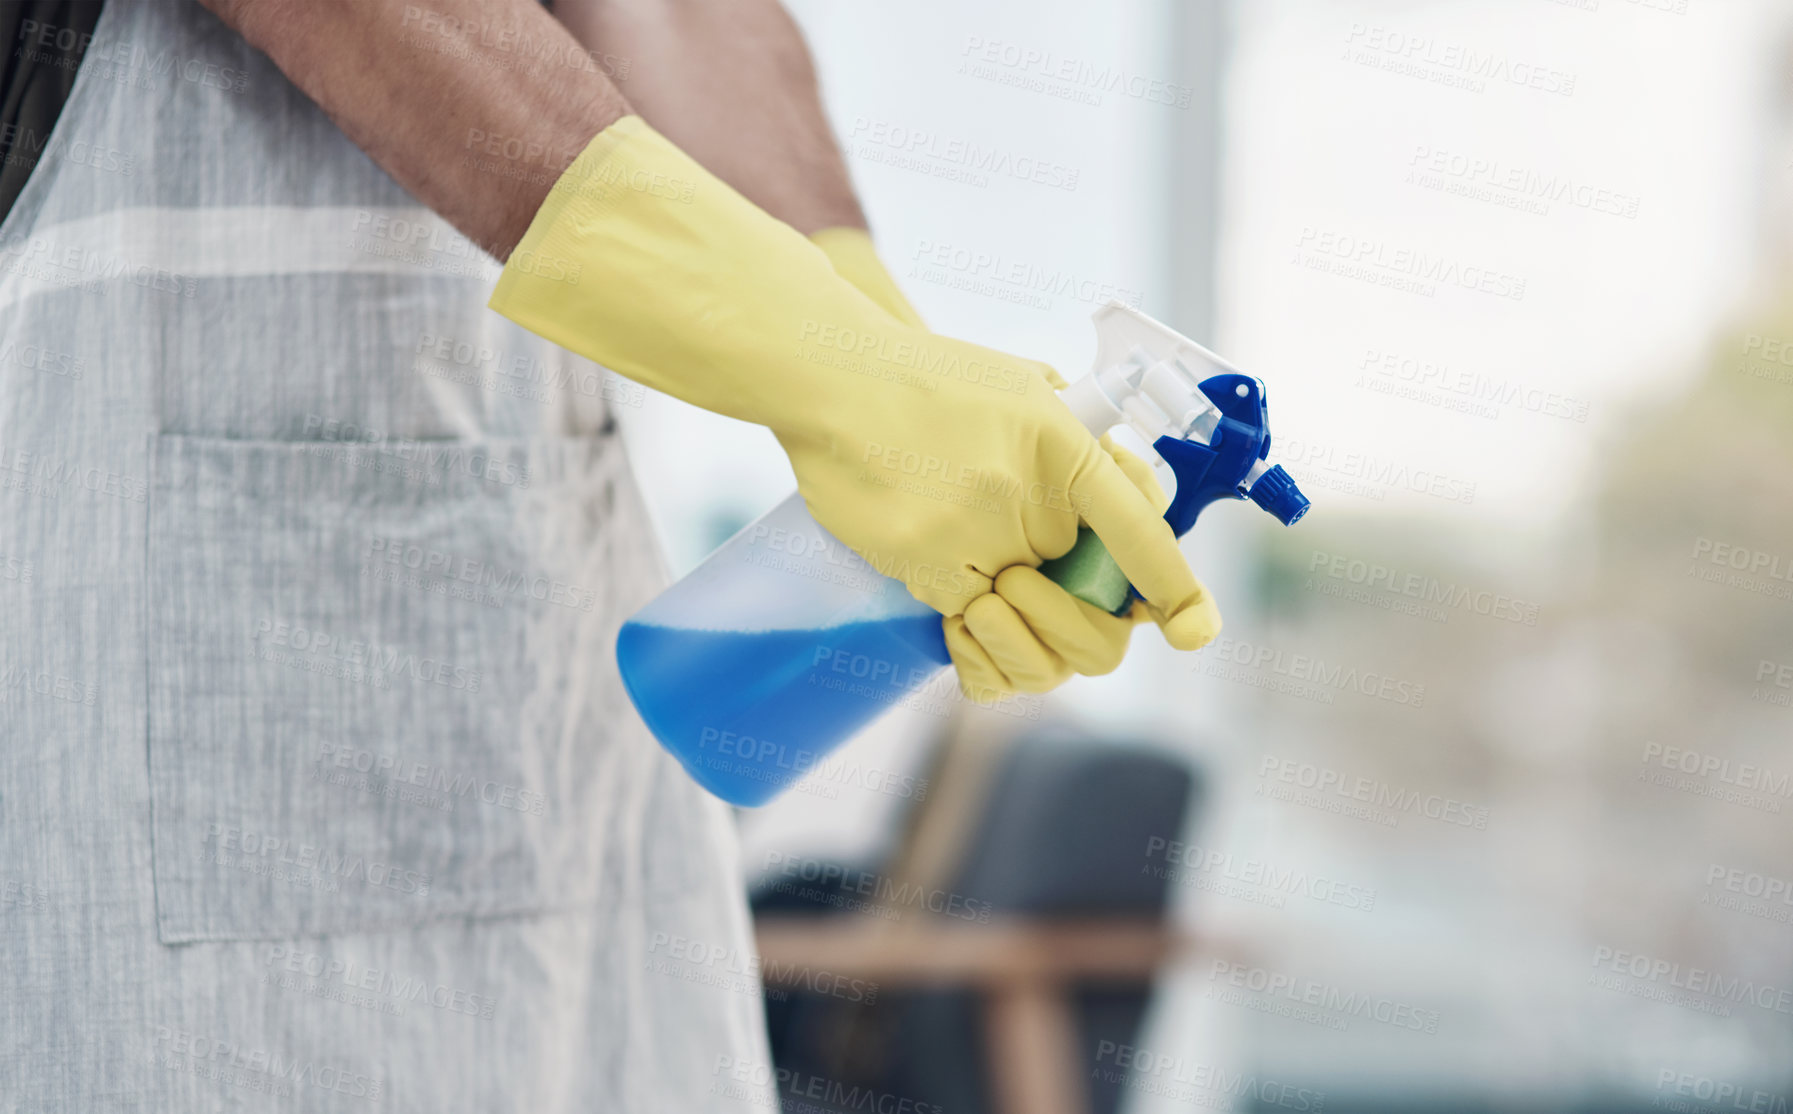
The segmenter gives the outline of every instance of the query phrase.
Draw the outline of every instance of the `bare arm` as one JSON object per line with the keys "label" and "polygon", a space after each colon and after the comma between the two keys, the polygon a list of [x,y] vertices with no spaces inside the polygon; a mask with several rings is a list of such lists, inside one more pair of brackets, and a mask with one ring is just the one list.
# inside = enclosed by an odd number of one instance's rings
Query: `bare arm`
{"label": "bare arm", "polygon": [[[803,232],[864,222],[816,96],[814,71],[798,31],[775,0],[556,0],[565,25],[532,0],[200,0],[274,63],[402,186],[499,259],[507,259],[563,169],[601,129],[635,111],[762,208]],[[628,59],[615,83],[591,56],[596,49]]]}
{"label": "bare arm", "polygon": [[[522,237],[558,175],[600,130],[633,110],[624,96],[597,67],[567,61],[586,57],[566,29],[533,0],[200,0],[264,53],[361,147],[411,193],[499,259],[505,259]],[[494,173],[493,149],[504,172]]]}
{"label": "bare arm", "polygon": [[655,128],[761,208],[806,234],[828,227],[864,227],[866,223],[819,101],[814,65],[799,30],[777,0],[554,0],[554,14],[586,48],[623,61],[608,68],[636,111]]}

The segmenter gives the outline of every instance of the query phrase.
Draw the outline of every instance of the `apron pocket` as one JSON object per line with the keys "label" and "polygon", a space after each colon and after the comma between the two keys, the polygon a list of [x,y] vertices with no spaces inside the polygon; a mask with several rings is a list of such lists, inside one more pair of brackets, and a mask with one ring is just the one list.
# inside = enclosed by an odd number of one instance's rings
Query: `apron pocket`
{"label": "apron pocket", "polygon": [[617,825],[609,803],[643,796],[655,757],[640,732],[615,729],[630,713],[610,656],[617,626],[654,592],[660,573],[629,483],[619,439],[408,443],[400,453],[388,445],[249,441],[166,435],[153,438],[148,531],[148,743],[158,932],[164,942],[270,938],[399,927],[438,917],[511,915],[587,906],[598,900]]}

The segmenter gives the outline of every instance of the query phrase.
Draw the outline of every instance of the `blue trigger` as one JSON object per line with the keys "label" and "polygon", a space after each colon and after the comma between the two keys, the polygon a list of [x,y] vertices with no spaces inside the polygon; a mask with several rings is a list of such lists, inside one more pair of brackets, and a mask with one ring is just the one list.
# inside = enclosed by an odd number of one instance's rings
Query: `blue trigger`
{"label": "blue trigger", "polygon": [[1153,447],[1169,466],[1176,478],[1176,491],[1164,517],[1179,538],[1193,527],[1201,511],[1218,500],[1246,498],[1245,481],[1256,461],[1267,458],[1270,440],[1265,393],[1262,383],[1253,377],[1239,374],[1219,374],[1201,382],[1200,387],[1222,416],[1207,445],[1166,436],[1158,438]]}
{"label": "blue trigger", "polygon": [[1171,468],[1176,478],[1175,490],[1171,503],[1164,516],[1177,536],[1181,538],[1193,526],[1200,511],[1225,493],[1217,493],[1204,487],[1204,481],[1220,454],[1206,445],[1165,436],[1157,440],[1153,447]]}

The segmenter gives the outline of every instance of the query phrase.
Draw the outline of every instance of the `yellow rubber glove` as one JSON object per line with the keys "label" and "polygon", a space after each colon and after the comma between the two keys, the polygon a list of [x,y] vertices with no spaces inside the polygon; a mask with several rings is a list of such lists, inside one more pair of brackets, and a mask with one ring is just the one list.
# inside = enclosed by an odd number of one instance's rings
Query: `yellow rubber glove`
{"label": "yellow rubber glove", "polygon": [[818,231],[810,235],[811,241],[824,252],[837,273],[864,293],[899,321],[917,328],[925,328],[924,322],[900,289],[881,261],[869,233],[863,229],[851,227],[837,227]]}
{"label": "yellow rubber glove", "polygon": [[[1001,572],[994,580],[993,591],[970,604],[957,631],[954,619],[947,619],[947,639],[968,694],[978,698],[976,687],[1041,693],[1064,682],[1072,673],[1095,676],[1112,672],[1122,662],[1134,626],[1155,614],[1144,601],[1136,601],[1126,614],[1116,616],[1076,598],[1030,566],[1015,566]],[[1104,437],[1101,443],[1161,516],[1170,502],[1147,462]],[[1215,610],[1212,631],[1217,636],[1222,623]]]}
{"label": "yellow rubber glove", "polygon": [[[975,699],[1011,691],[1044,692],[1058,686],[1074,674],[1101,675],[1114,671],[1123,660],[1134,625],[1148,616],[1147,608],[1137,602],[1127,615],[1116,616],[1079,600],[1029,566],[1020,565],[999,572],[989,594],[970,603],[964,614],[946,619],[945,636],[965,691]],[[866,229],[840,226],[815,232],[809,237],[829,258],[836,271],[899,320],[918,327],[926,326],[882,262]],[[1101,443],[1161,515],[1170,503],[1148,463],[1104,437]],[[1054,372],[1047,377],[1056,389],[1063,389],[1064,383]]]}
{"label": "yellow rubber glove", "polygon": [[1152,502],[1055,396],[1046,365],[935,335],[896,319],[836,272],[823,252],[711,175],[633,115],[597,135],[556,184],[500,278],[490,305],[525,327],[631,378],[705,409],[770,427],[787,451],[808,509],[822,526],[946,617],[961,616],[1012,566],[1033,566],[1070,550],[1081,517],[1092,527],[1160,617],[1167,641],[1186,650],[1206,644],[1218,631],[1218,612],[1182,557]]}

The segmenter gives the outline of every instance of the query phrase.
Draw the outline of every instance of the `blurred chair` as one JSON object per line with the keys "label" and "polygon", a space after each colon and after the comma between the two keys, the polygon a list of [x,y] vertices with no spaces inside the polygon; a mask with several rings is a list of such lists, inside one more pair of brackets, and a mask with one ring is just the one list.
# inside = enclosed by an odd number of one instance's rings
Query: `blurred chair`
{"label": "blurred chair", "polygon": [[[943,746],[929,783],[935,791],[911,814],[902,846],[887,864],[852,864],[849,881],[875,876],[877,893],[929,896],[938,913],[899,904],[899,920],[838,910],[846,894],[761,892],[754,900],[775,1060],[793,1078],[828,1080],[842,1110],[869,1092],[933,1105],[950,1114],[988,1110],[1006,1114],[1112,1114],[1120,1102],[1120,1081],[1095,1068],[1100,1042],[1133,1043],[1159,966],[1194,943],[1165,924],[1166,880],[1148,867],[1148,839],[1178,837],[1201,784],[1188,767],[1149,749],[1097,740],[1052,728],[1003,742],[956,732]],[[813,984],[817,971],[878,984],[878,1000],[870,1005],[779,985]],[[827,1098],[805,1093],[806,1106],[829,1110]]]}

